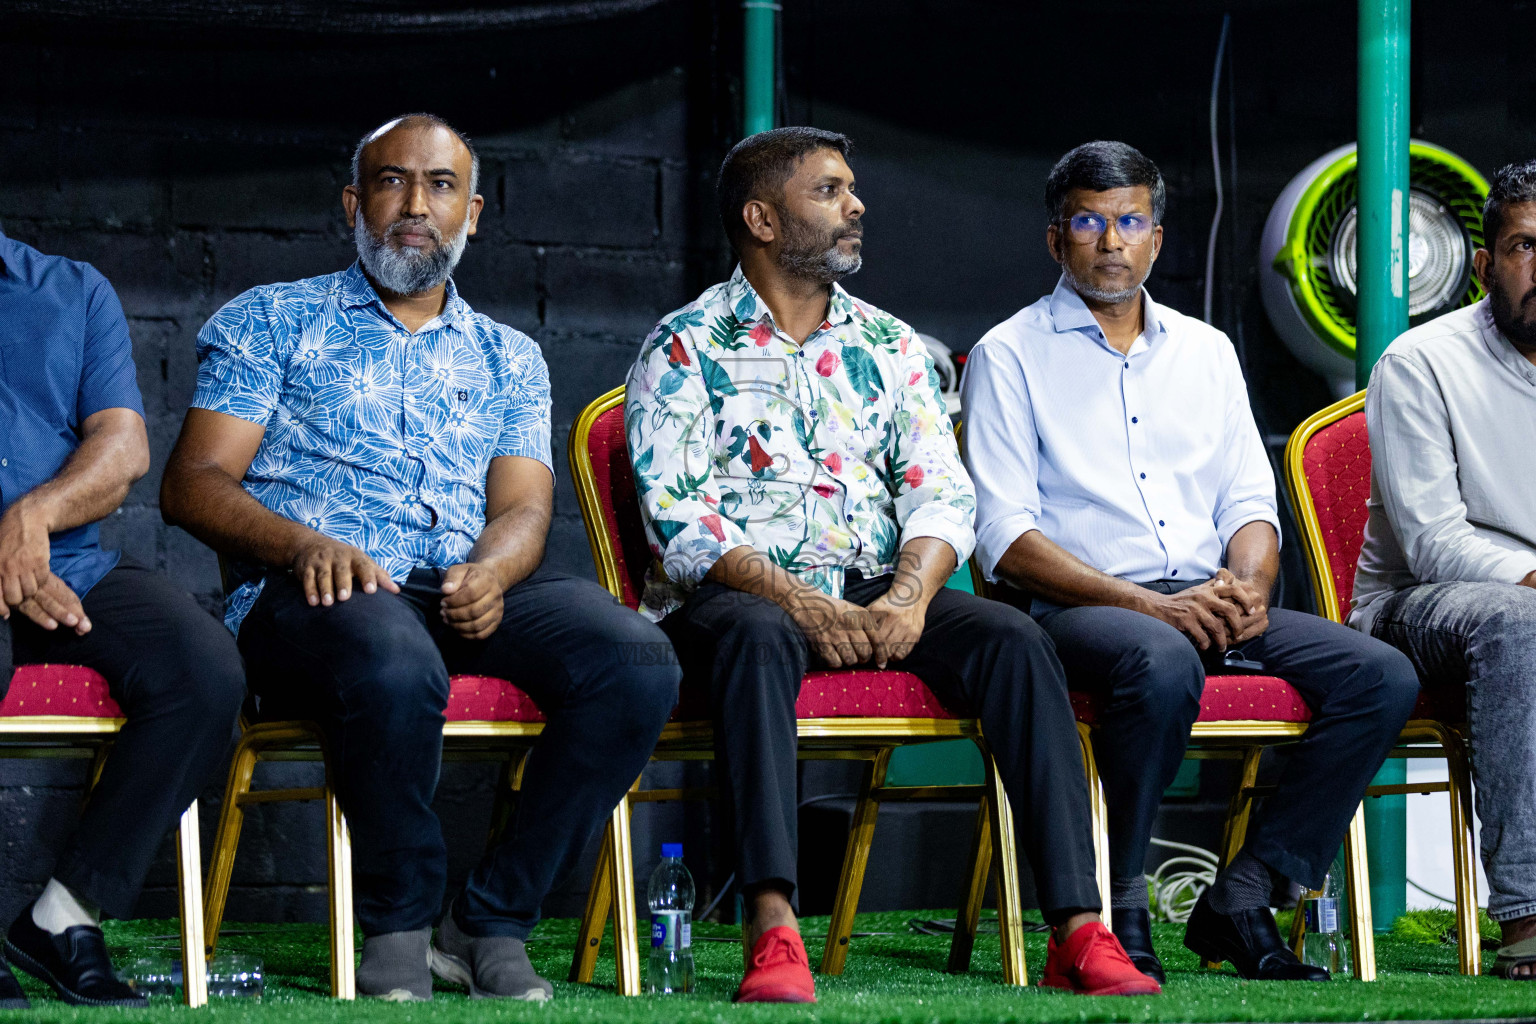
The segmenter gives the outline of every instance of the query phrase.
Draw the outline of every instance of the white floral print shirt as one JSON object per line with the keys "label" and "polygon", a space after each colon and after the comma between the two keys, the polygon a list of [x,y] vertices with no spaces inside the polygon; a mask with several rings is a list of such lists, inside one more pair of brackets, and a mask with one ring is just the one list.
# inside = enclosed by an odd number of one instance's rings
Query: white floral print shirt
{"label": "white floral print shirt", "polygon": [[799,346],[777,328],[768,309],[738,267],[731,278],[662,320],[648,337],[626,383],[626,435],[650,547],[661,565],[651,567],[642,612],[658,620],[679,606],[723,553],[748,545],[831,596],[841,597],[845,570],[856,569],[869,576],[891,573],[900,544],[917,537],[936,537],[949,544],[962,564],[973,550],[974,491],[960,459],[932,360],[910,326],[833,286],[826,321]]}

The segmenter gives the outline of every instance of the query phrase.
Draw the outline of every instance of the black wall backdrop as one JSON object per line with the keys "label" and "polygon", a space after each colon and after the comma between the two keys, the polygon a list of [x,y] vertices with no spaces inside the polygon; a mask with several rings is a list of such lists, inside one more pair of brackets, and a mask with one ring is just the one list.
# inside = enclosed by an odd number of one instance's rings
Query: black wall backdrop
{"label": "black wall backdrop", "polygon": [[[362,132],[397,112],[432,110],[474,137],[482,153],[486,208],[456,280],[473,306],[534,336],[551,367],[559,490],[548,560],[589,577],[592,565],[563,457],[563,440],[581,407],[619,382],[651,323],[729,272],[730,260],[712,211],[712,174],[740,130],[741,7],[695,0],[595,0],[585,3],[421,6],[392,0],[157,4],[76,2],[0,4],[0,220],[7,234],[47,251],[90,261],[115,284],[130,319],[154,466],[104,528],[105,540],[168,574],[212,610],[220,603],[215,557],[185,533],[162,524],[156,501],[161,470],[195,383],[195,332],[223,302],[253,285],[331,272],[354,258],[338,201],[351,147]],[[989,327],[1053,287],[1056,272],[1043,247],[1042,179],[1055,158],[1082,140],[1119,137],[1159,162],[1170,187],[1165,248],[1148,285],[1157,299],[1198,316],[1203,296],[1205,242],[1215,204],[1208,107],[1221,17],[1230,13],[1229,62],[1220,75],[1219,147],[1228,199],[1216,257],[1213,320],[1239,343],[1260,428],[1277,446],[1301,418],[1330,401],[1326,387],[1281,348],[1258,302],[1256,249],[1267,208],[1293,173],[1355,133],[1355,11],[1349,2],[1007,3],[978,0],[795,0],[784,11],[781,119],[848,132],[867,210],[866,266],[849,289],[963,352]],[[1453,149],[1489,175],[1504,162],[1536,155],[1536,72],[1522,49],[1536,28],[1532,2],[1427,0],[1414,6],[1412,120],[1414,134]],[[324,862],[318,807],[257,807],[248,820],[228,917],[239,921],[322,917]],[[10,914],[41,887],[78,806],[85,770],[68,762],[0,760],[0,914]],[[461,879],[483,844],[492,777],[484,766],[448,765],[438,801]],[[637,815],[638,864],[647,871],[662,834],[709,842],[708,817],[653,807]],[[909,862],[864,904],[943,905],[953,876],[927,884]],[[170,848],[140,901],[143,915],[173,912]],[[1307,605],[1295,545],[1287,548],[1284,601]],[[546,909],[577,914],[587,881],[579,872]],[[848,778],[807,772],[806,793],[841,791]],[[706,892],[721,881],[721,857],[697,853]],[[913,843],[906,853],[956,863],[961,852]],[[210,840],[222,781],[205,794],[204,842]],[[274,771],[311,779],[313,767],[288,766]]]}

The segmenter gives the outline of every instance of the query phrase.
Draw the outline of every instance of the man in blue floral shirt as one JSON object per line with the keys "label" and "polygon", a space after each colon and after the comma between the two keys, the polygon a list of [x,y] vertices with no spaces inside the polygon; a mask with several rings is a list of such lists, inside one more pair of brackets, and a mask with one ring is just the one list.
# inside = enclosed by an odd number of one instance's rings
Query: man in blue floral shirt
{"label": "man in blue floral shirt", "polygon": [[[533,972],[523,946],[545,899],[642,769],[676,699],[678,669],[633,654],[666,645],[661,632],[594,584],[540,569],[552,505],[548,375],[532,340],[471,310],[448,280],[479,214],[478,160],[466,140],[435,116],[411,115],[388,122],[360,142],[343,200],[360,261],[340,274],[253,289],[221,308],[200,333],[198,389],[163,481],[163,513],[229,557],[234,579],[225,621],[236,634],[264,715],[318,720],[326,733],[333,774],[353,833],[357,913],[365,938],[357,988],[368,995],[394,999],[430,999],[432,970],[478,995],[544,1000],[553,988]],[[428,942],[445,893],[446,850],[432,801],[439,770],[445,707],[452,672],[506,677],[530,694],[549,718],[505,836],[482,860]]]}
{"label": "man in blue floral shirt", "polygon": [[959,457],[931,358],[907,324],[849,296],[836,282],[861,266],[863,202],[855,195],[846,137],[814,128],[783,128],[746,138],[726,157],[717,188],[722,222],[741,263],[731,278],[662,320],[646,340],[627,381],[626,434],[651,547],[659,562],[648,583],[643,606],[673,640],[688,684],[710,693],[720,783],[735,821],[738,886],[746,899],[748,967],[737,1001],[814,1002],[814,988],[792,906],[796,885],[796,698],[808,667],[895,666],[918,675],[948,707],[980,719],[1013,807],[1046,919],[1054,927],[1044,984],[1092,994],[1156,994],[1160,986],[1137,971],[1101,921],[1081,753],[1063,673],[1042,630],[1021,611],[944,587],[973,546],[974,490]]}

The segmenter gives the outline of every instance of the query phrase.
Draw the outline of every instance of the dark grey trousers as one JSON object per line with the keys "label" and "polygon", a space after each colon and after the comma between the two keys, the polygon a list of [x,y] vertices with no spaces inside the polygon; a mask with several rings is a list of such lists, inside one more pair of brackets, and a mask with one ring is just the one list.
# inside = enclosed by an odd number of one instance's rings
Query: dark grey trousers
{"label": "dark grey trousers", "polygon": [[[889,667],[919,675],[948,709],[980,719],[1016,819],[1020,844],[1034,871],[1038,898],[1048,920],[1063,919],[1074,911],[1100,909],[1082,758],[1065,680],[1047,637],[1027,616],[1008,606],[945,588],[929,604],[924,632],[908,658]],[[774,886],[793,896],[797,878],[796,702],[804,673],[813,666],[809,644],[785,610],[768,600],[707,582],[661,624],[682,660],[685,685],[707,690],[714,720],[718,780],[734,825],[738,876],[743,893]],[[852,603],[866,606],[890,588],[891,575],[868,579],[850,571],[843,596]]]}
{"label": "dark grey trousers", "polygon": [[238,638],[265,716],[317,719],[327,736],[339,795],[352,829],[358,920],[366,936],[428,927],[440,912],[446,880],[446,850],[439,820],[431,805],[439,774],[450,673],[484,674],[510,680],[534,699],[548,722],[530,758],[512,821],[500,842],[476,866],[455,906],[458,923],[469,935],[526,937],[539,919],[543,898],[571,868],[645,764],[676,701],[678,670],[657,627],[621,605],[596,584],[541,569],[506,593],[502,624],[488,639],[469,642],[451,631],[438,616],[442,570],[413,570],[399,595],[359,593],[331,607],[310,607],[291,573],[271,573]]}
{"label": "dark grey trousers", "polygon": [[167,833],[223,764],[232,740],[246,685],[240,656],[228,631],[184,591],[159,574],[132,564],[119,564],[81,599],[93,629],[82,637],[63,627],[47,632],[17,613],[0,625],[0,695],[10,683],[14,665],[49,662],[85,665],[102,674],[127,721],[113,744],[100,779],[52,874],[63,884],[113,917],[130,917],[144,878]]}
{"label": "dark grey trousers", "polygon": [[[1315,888],[1321,884],[1366,788],[1395,742],[1416,701],[1420,686],[1413,667],[1399,651],[1349,628],[1312,615],[1284,609],[1270,609],[1268,631],[1241,646],[1244,658],[1264,664],[1264,669],[1234,672],[1281,676],[1298,690],[1315,715],[1303,738],[1288,750],[1275,792],[1266,798],[1251,820],[1245,849],[1264,863],[1293,880]],[[1223,672],[1219,655],[1207,658],[1177,629],[1148,615],[1110,606],[1046,610],[1038,619],[1055,644],[1072,689],[1096,694],[1102,701],[1095,746],[1109,813],[1110,872],[1115,879],[1140,878],[1161,797],[1181,765],[1208,672]],[[1166,581],[1153,587],[1171,593],[1206,581]]]}

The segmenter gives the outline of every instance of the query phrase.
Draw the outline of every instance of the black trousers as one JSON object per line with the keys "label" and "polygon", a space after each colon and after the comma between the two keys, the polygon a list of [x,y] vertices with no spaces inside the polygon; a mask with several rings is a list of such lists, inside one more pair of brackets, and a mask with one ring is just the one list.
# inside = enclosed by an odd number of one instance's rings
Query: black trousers
{"label": "black trousers", "polygon": [[414,570],[399,594],[359,592],[332,607],[310,607],[291,573],[269,572],[261,595],[242,625],[239,640],[264,717],[318,720],[327,737],[334,776],[352,832],[357,920],[367,936],[424,928],[436,921],[445,892],[446,850],[439,820],[431,806],[439,774],[450,673],[484,674],[508,679],[532,696],[548,720],[530,760],[514,816],[502,840],[480,860],[455,906],[458,922],[469,934],[526,937],[538,921],[542,899],[572,866],[644,766],[676,701],[678,674],[660,630],[594,584],[541,569],[506,593],[503,620],[491,638],[470,642],[453,633],[439,617],[441,570]]}
{"label": "black trousers", "polygon": [[[1065,680],[1049,639],[1029,617],[1011,607],[945,588],[929,604],[924,632],[908,658],[891,666],[917,675],[957,714],[979,717],[1018,822],[1018,838],[1034,872],[1039,903],[1049,920],[1070,911],[1100,909],[1082,758]],[[797,878],[796,698],[812,658],[806,638],[788,614],[772,601],[707,582],[662,623],[684,667],[684,685],[707,688],[714,721],[717,776],[734,829],[738,878],[745,893],[776,886],[793,896]],[[892,576],[869,578],[849,572],[844,597],[864,607],[888,590]]]}
{"label": "black trousers", "polygon": [[[1240,646],[1244,657],[1295,686],[1314,713],[1303,739],[1288,749],[1275,792],[1264,799],[1251,821],[1245,849],[1273,869],[1314,889],[1321,884],[1370,781],[1395,742],[1417,699],[1420,684],[1409,659],[1388,645],[1321,617],[1284,609],[1270,609],[1268,631]],[[1162,794],[1177,773],[1196,718],[1207,672],[1222,672],[1219,652],[1205,656],[1176,628],[1142,613],[1111,607],[1080,607],[1046,611],[1038,620],[1052,639],[1073,689],[1096,694],[1102,702],[1095,748],[1107,802],[1111,875],[1118,880],[1140,878]],[[1169,594],[1205,581],[1170,581],[1149,586]]]}
{"label": "black trousers", "polygon": [[244,671],[233,639],[220,622],[164,577],[134,564],[119,564],[83,597],[82,603],[93,629],[83,637],[62,626],[54,631],[43,630],[16,612],[0,626],[0,695],[9,686],[15,665],[49,662],[85,665],[104,676],[127,721],[111,747],[100,779],[58,861],[52,876],[114,918],[130,917],[144,878],[166,834],[222,765],[229,748],[245,690]]}

